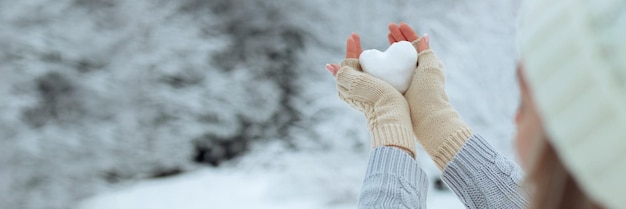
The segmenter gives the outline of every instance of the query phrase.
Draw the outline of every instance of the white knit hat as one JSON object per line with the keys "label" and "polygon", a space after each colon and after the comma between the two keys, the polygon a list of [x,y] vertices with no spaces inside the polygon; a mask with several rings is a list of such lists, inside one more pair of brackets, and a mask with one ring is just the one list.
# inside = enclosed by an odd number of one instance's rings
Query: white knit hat
{"label": "white knit hat", "polygon": [[520,32],[521,48],[526,77],[530,85],[552,143],[566,166],[588,196],[604,206],[610,208],[626,208],[626,0],[528,0],[523,7]]}

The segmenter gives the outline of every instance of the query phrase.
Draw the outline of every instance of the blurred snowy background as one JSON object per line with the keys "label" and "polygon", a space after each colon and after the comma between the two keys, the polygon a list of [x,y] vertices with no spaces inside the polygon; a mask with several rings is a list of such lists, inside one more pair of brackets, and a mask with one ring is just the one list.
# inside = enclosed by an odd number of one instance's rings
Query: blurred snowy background
{"label": "blurred snowy background", "polygon": [[[0,195],[0,208],[14,209],[179,208],[355,208],[369,152],[369,138],[363,116],[338,99],[333,78],[324,69],[324,64],[340,62],[345,40],[352,31],[360,34],[365,48],[386,49],[387,23],[405,21],[420,33],[429,33],[432,45],[447,66],[447,88],[453,104],[473,128],[507,156],[515,158],[512,150],[513,120],[518,95],[514,74],[516,59],[515,35],[518,1],[408,0],[315,1],[221,0],[55,0],[0,0]],[[419,158],[432,180],[429,203],[432,208],[463,208],[454,194],[440,185],[438,171],[423,151]]]}

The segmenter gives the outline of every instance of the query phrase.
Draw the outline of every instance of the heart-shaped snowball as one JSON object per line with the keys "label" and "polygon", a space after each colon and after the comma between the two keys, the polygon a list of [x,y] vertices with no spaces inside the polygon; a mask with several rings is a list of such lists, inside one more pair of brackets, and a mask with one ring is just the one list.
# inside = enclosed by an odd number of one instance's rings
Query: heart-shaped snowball
{"label": "heart-shaped snowball", "polygon": [[364,72],[365,72],[382,80],[387,82],[403,94],[407,90],[411,82],[414,71],[416,67],[418,54],[416,50],[410,42],[404,41],[393,43],[384,53],[374,49],[363,51],[360,56],[359,61]]}

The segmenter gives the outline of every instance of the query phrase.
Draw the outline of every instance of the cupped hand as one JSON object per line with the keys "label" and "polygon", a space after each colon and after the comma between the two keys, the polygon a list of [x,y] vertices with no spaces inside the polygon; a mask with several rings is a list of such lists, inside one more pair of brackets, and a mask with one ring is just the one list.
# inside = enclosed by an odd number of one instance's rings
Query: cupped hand
{"label": "cupped hand", "polygon": [[392,44],[399,41],[407,41],[411,42],[419,54],[418,59],[418,65],[412,79],[411,84],[404,95],[409,105],[414,134],[422,146],[435,162],[440,169],[443,169],[451,160],[460,149],[463,144],[472,134],[471,128],[464,122],[451,104],[445,91],[445,72],[444,67],[441,61],[429,47],[429,38],[427,34],[420,38],[409,25],[402,23],[398,25],[392,22],[389,26],[388,41]]}
{"label": "cupped hand", "polygon": [[358,59],[362,51],[360,40],[359,36],[355,32],[347,39],[346,46],[346,54],[345,58],[340,65],[334,64],[330,64],[326,65],[326,69],[336,77],[338,97],[355,109],[361,111],[366,117],[372,140],[372,147],[389,146],[400,148],[413,157],[416,156],[414,136],[412,132],[412,127],[408,103],[401,93],[388,83],[373,76],[363,72]]}
{"label": "cupped hand", "polygon": [[389,30],[388,39],[390,44],[401,41],[407,41],[412,43],[418,52],[418,53],[423,51],[429,49],[429,38],[426,33],[421,39],[417,34],[408,24],[404,23],[397,24],[392,22],[388,25]]}

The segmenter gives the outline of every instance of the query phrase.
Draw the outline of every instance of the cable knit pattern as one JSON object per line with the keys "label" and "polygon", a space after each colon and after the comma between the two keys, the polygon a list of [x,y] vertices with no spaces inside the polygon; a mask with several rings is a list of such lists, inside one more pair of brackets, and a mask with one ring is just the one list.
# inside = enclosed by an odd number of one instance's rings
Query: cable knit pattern
{"label": "cable knit pattern", "polygon": [[528,194],[522,188],[523,174],[521,170],[515,163],[504,158],[493,149],[483,138],[478,135],[473,135],[461,148],[456,156],[448,163],[443,172],[443,180],[460,198],[467,208],[526,208],[528,204]]}
{"label": "cable knit pattern", "polygon": [[[462,120],[457,112],[449,102],[445,89],[445,71],[442,63],[432,50],[428,49],[420,52],[418,59],[418,65],[410,87],[404,95],[409,103],[413,128],[412,128],[418,140],[440,169],[443,169],[446,164],[453,158],[463,144],[465,140],[471,136],[472,132],[468,125]],[[417,46],[417,41],[414,41],[412,45]]]}
{"label": "cable knit pattern", "polygon": [[[523,175],[519,167],[513,162],[505,159],[500,155],[478,135],[474,135],[465,141],[458,153],[448,164],[443,171],[443,180],[460,198],[467,208],[476,209],[492,208],[496,209],[507,208],[505,209],[526,208],[528,204],[528,194],[521,189]],[[392,147],[379,147],[372,151],[358,205],[361,208],[426,208],[426,199],[428,186],[427,177],[416,161],[399,149]]]}
{"label": "cable knit pattern", "polygon": [[418,163],[405,152],[393,147],[378,147],[372,151],[369,162],[362,190],[359,199],[358,208],[408,208],[412,209],[419,208],[426,208],[426,200],[428,185],[427,178],[424,172],[420,167]]}
{"label": "cable knit pattern", "polygon": [[360,65],[358,59],[346,59],[341,64],[341,68],[337,74],[337,85],[339,97],[354,108],[364,113],[367,119],[372,141],[372,147],[389,146],[393,146],[400,147],[410,152],[413,157],[416,153],[416,144],[412,129],[408,103],[405,99],[395,88],[383,81],[361,71]]}

